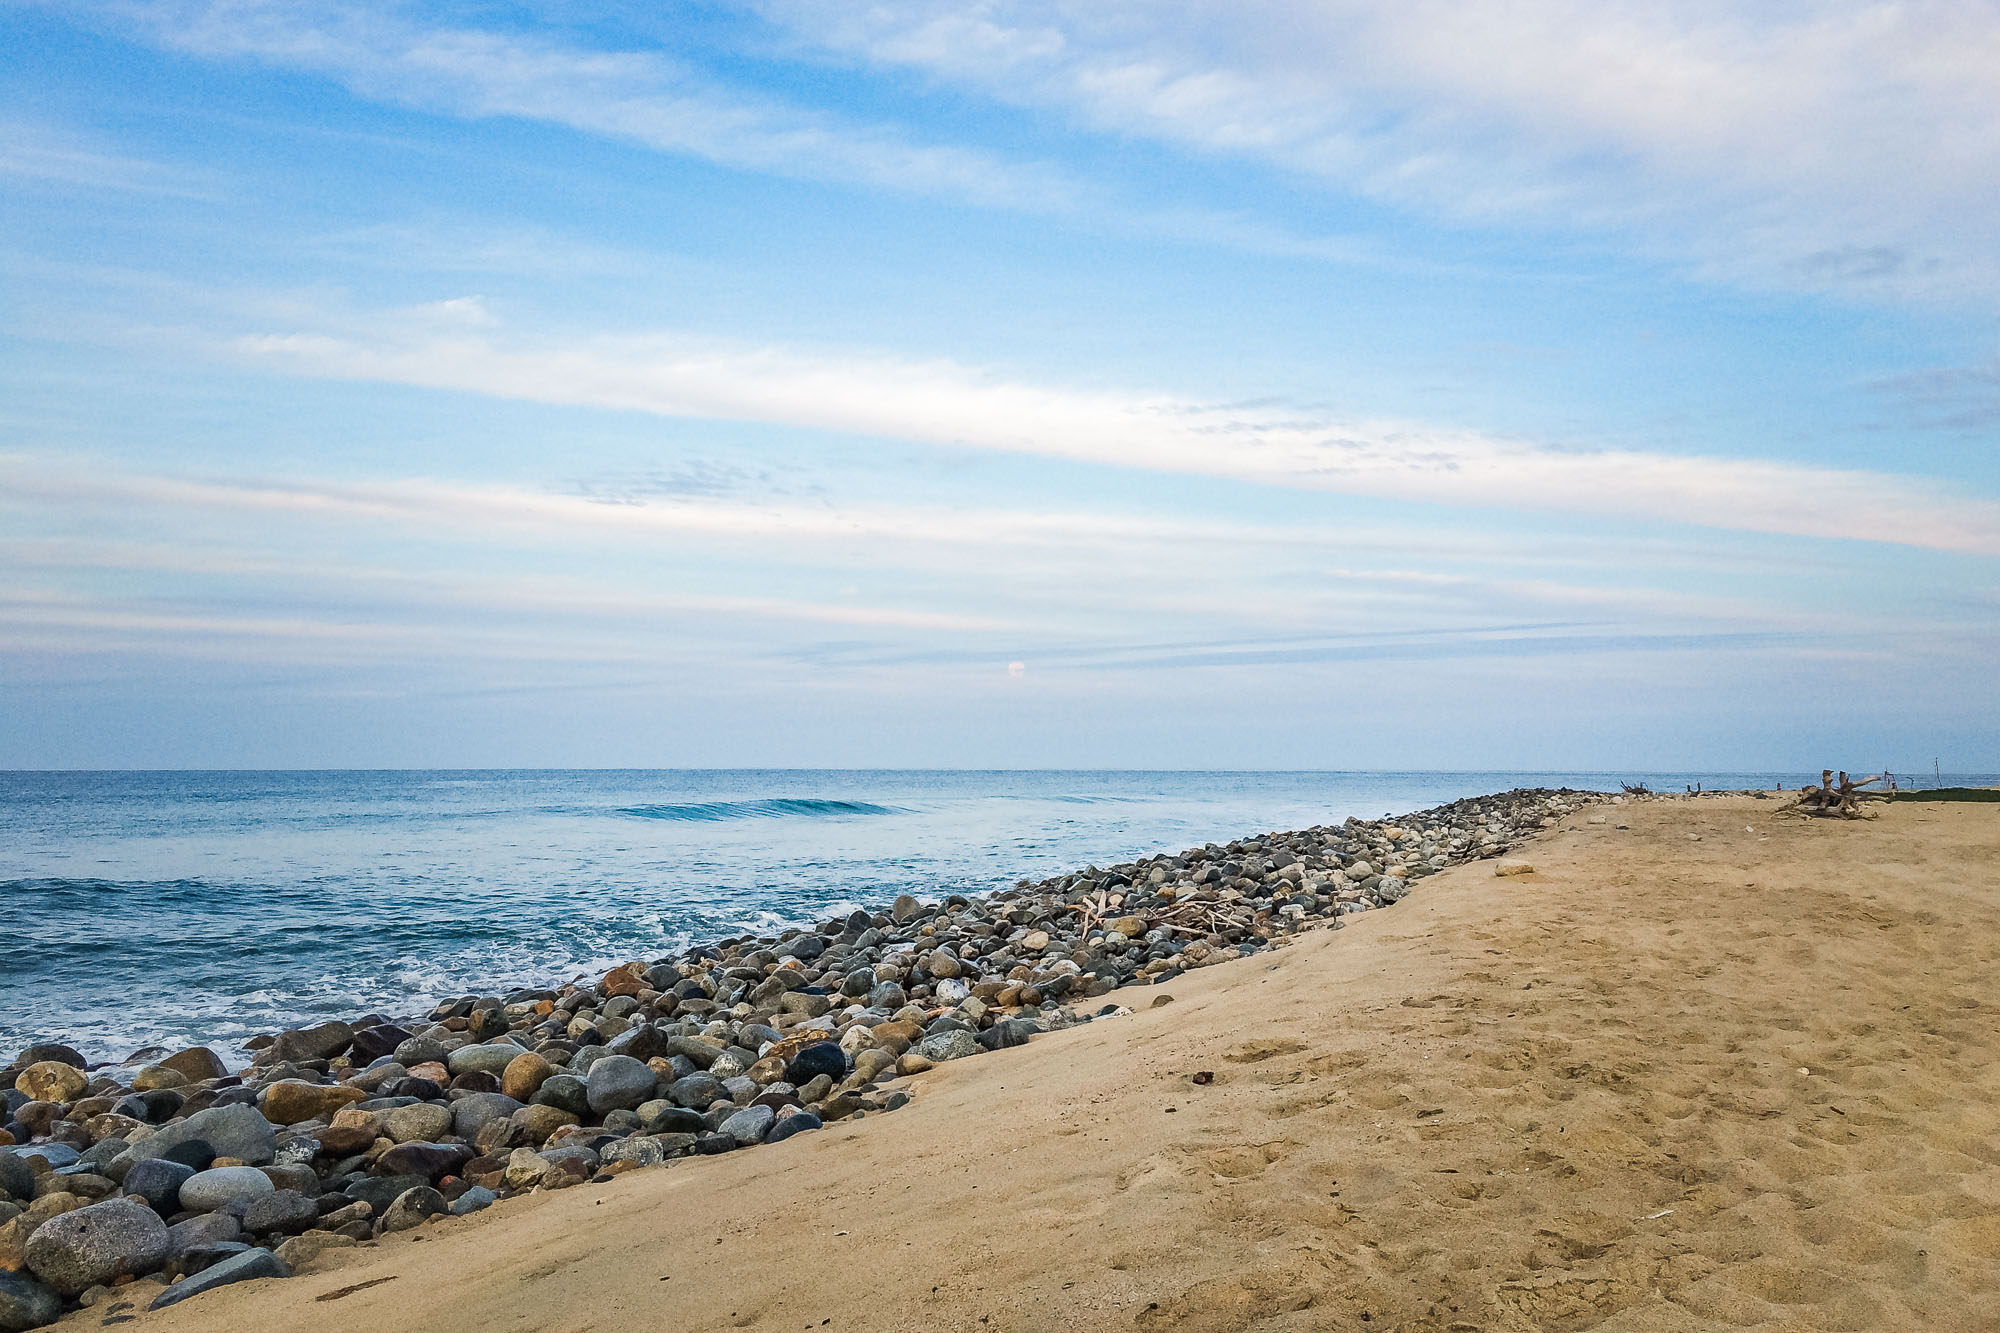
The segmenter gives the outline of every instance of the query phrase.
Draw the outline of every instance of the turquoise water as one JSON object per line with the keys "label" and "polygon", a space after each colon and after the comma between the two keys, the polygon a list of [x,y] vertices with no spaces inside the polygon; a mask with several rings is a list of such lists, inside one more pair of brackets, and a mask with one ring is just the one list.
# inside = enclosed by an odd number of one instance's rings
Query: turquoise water
{"label": "turquoise water", "polygon": [[99,1058],[120,1058],[143,1043],[207,1039],[221,1044],[316,1016],[422,1010],[443,996],[560,980],[721,935],[816,919],[912,893],[970,892],[1238,835],[1398,813],[1518,785],[1614,789],[1640,777],[1656,787],[1773,785],[1774,775],[1519,773],[857,772],[769,771],[0,773],[0,1060],[31,1040],[64,1040]]}

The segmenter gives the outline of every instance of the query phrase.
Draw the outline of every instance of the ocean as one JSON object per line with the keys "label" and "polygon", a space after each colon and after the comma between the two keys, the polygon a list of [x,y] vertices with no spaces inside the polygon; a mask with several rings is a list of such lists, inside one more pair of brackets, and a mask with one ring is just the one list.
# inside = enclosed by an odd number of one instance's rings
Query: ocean
{"label": "ocean", "polygon": [[564,980],[720,936],[811,921],[894,898],[987,890],[1080,867],[1262,832],[1384,816],[1523,785],[1615,790],[1626,780],[1656,788],[1796,785],[1799,775],[1316,772],[590,771],[0,772],[0,1060],[34,1040],[67,1041],[95,1059],[121,1059],[141,1045],[205,1041],[232,1052],[251,1034],[364,1010],[417,1014],[444,997]]}

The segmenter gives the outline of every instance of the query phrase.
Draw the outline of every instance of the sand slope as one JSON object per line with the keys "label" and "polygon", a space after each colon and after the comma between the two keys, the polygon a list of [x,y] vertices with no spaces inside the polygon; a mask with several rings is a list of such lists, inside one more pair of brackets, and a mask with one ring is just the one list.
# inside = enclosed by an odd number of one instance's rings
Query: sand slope
{"label": "sand slope", "polygon": [[1631,829],[1582,822],[1531,847],[1537,875],[1503,880],[1480,864],[1431,878],[1405,903],[1271,954],[1123,994],[1135,1006],[1170,993],[1176,1002],[940,1069],[906,1109],[761,1149],[538,1196],[358,1251],[340,1267],[222,1290],[137,1321],[140,1329],[791,1330],[1487,1330],[2000,1329],[2000,807],[1897,805],[1872,825],[1777,822],[1773,802],[1735,798],[1613,810]]}

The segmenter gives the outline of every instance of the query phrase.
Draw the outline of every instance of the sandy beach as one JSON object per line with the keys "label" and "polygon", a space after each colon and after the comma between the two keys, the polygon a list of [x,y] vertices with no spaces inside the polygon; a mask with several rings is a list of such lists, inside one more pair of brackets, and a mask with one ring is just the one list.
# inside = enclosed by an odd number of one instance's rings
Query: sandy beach
{"label": "sandy beach", "polygon": [[169,1329],[855,1329],[1428,1330],[1989,1329],[2000,1325],[2000,988],[2000,810],[1984,805],[1896,804],[1868,823],[1777,819],[1778,801],[1743,797],[1611,807],[1601,825],[1578,813],[1523,852],[1535,873],[1501,878],[1487,861],[1440,873],[1403,903],[1269,953],[1123,993],[1147,1008],[924,1075],[911,1106],[751,1153],[694,1161],[528,1198],[335,1255],[298,1279],[234,1285],[138,1321]]}

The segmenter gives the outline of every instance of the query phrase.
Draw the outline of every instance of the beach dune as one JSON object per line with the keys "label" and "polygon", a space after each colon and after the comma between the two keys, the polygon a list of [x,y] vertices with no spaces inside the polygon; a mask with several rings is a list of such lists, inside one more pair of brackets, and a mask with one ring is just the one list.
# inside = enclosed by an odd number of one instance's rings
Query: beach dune
{"label": "beach dune", "polygon": [[516,1201],[341,1254],[298,1278],[232,1286],[137,1319],[145,1329],[398,1329],[621,1333],[627,1330],[1297,1330],[1992,1330],[2000,1319],[2000,807],[1905,803],[1863,823],[1779,819],[1780,799],[1728,798],[1592,807],[1513,855],[1533,872],[1500,876],[1484,861],[1431,877],[1406,901],[1267,953],[1113,996],[1136,1010],[921,1076],[911,1105],[754,1152],[693,1160]]}

